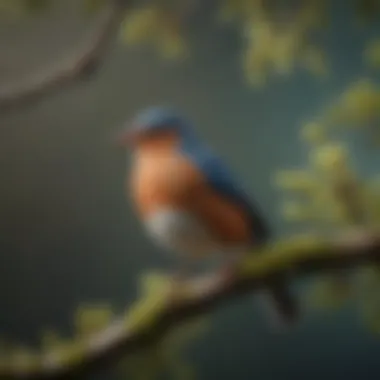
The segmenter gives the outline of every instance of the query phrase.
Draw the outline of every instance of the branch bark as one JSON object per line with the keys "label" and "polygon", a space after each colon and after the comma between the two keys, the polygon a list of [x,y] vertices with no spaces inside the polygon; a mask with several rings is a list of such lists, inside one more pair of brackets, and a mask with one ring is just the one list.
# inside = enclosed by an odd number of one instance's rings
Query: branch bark
{"label": "branch bark", "polygon": [[7,363],[0,367],[0,380],[40,380],[76,379],[80,376],[105,368],[126,355],[134,352],[158,340],[171,329],[192,318],[203,315],[232,299],[258,289],[277,276],[287,275],[298,278],[309,274],[371,263],[375,265],[380,261],[380,231],[356,231],[342,236],[332,241],[323,241],[308,239],[291,239],[266,247],[263,253],[250,258],[242,264],[240,272],[232,282],[226,284],[218,274],[209,275],[190,281],[186,286],[186,296],[174,303],[168,299],[160,306],[153,303],[150,310],[145,311],[149,318],[140,323],[132,322],[128,313],[113,322],[105,329],[87,340],[76,353],[63,360],[57,352],[51,352],[40,356],[38,361],[28,369]]}
{"label": "branch bark", "polygon": [[128,2],[121,0],[115,0],[110,2],[104,12],[103,17],[97,30],[87,43],[81,52],[77,53],[69,59],[64,59],[62,63],[56,67],[45,68],[30,78],[24,83],[11,85],[7,88],[0,89],[0,110],[2,112],[11,108],[36,101],[52,93],[59,88],[94,73],[98,68],[107,50],[107,48],[114,38],[120,24],[123,19],[125,10]]}

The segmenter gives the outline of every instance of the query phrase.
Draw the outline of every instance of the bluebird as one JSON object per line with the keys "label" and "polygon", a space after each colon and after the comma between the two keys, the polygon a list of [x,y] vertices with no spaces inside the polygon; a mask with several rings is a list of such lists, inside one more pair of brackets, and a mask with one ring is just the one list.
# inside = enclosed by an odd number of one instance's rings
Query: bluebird
{"label": "bluebird", "polygon": [[[150,107],[139,113],[128,127],[121,132],[120,142],[123,147],[129,146],[132,151],[131,169],[127,177],[127,192],[131,195],[137,214],[141,219],[148,233],[158,245],[181,256],[181,272],[185,277],[192,262],[220,253],[224,260],[223,271],[228,279],[235,273],[236,265],[244,254],[258,248],[269,240],[271,235],[269,227],[257,207],[240,186],[220,157],[214,153],[197,135],[190,121],[178,111],[163,107]],[[270,298],[273,312],[278,321],[287,325],[296,321],[298,314],[298,306],[283,278],[277,278],[265,286]]]}

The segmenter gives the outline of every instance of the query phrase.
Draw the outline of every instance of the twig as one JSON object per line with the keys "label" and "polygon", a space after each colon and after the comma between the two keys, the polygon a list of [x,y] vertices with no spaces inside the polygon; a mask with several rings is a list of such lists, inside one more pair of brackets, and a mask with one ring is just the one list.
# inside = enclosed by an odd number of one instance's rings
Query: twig
{"label": "twig", "polygon": [[102,331],[87,340],[81,351],[62,361],[56,351],[41,356],[36,366],[28,370],[8,365],[3,366],[0,370],[0,380],[77,379],[79,375],[87,374],[106,367],[128,354],[133,353],[159,339],[167,332],[187,320],[204,314],[221,305],[229,300],[253,291],[263,286],[275,277],[290,274],[298,277],[333,269],[351,267],[370,263],[377,264],[380,260],[380,232],[361,231],[342,236],[331,242],[315,241],[308,239],[292,239],[267,247],[263,253],[251,258],[243,264],[239,276],[227,285],[218,275],[209,275],[189,282],[186,287],[186,297],[176,303],[170,302],[165,302],[162,307],[152,306],[149,319],[139,326],[133,325],[127,316],[115,321]]}
{"label": "twig", "polygon": [[123,18],[125,10],[127,6],[127,1],[116,0],[110,2],[103,14],[103,18],[93,37],[89,40],[82,51],[60,65],[49,69],[45,69],[30,78],[23,83],[11,85],[7,88],[0,88],[0,111],[7,110],[16,106],[36,101],[51,93],[58,88],[71,83],[81,78],[94,73],[99,66],[101,62],[109,44],[113,39]]}

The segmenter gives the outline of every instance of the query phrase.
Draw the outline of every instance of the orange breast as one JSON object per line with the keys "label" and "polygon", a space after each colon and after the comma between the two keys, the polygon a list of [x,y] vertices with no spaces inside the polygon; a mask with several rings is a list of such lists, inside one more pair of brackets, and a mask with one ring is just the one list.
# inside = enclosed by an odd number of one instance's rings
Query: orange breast
{"label": "orange breast", "polygon": [[177,208],[181,209],[187,206],[190,198],[192,189],[201,181],[199,174],[181,157],[171,153],[161,154],[140,157],[142,158],[137,159],[132,171],[130,184],[133,198],[138,210],[142,217],[147,217],[158,209],[165,207]]}
{"label": "orange breast", "polygon": [[251,237],[251,230],[247,216],[244,210],[209,187],[200,172],[193,167],[188,161],[179,156],[170,154],[138,159],[134,166],[131,175],[131,180],[129,184],[135,204],[140,215],[145,219],[162,207],[175,208],[185,211],[189,211],[203,223],[217,242],[234,245],[239,244],[249,244]]}

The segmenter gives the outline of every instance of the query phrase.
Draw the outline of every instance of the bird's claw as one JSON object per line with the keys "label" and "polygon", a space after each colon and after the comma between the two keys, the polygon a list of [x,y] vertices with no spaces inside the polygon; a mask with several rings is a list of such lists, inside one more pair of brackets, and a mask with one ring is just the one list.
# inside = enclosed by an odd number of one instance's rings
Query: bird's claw
{"label": "bird's claw", "polygon": [[229,265],[224,267],[220,270],[220,274],[221,282],[222,282],[224,286],[228,287],[230,285],[236,280],[237,274],[237,267],[233,265]]}
{"label": "bird's claw", "polygon": [[187,279],[181,274],[175,274],[172,278],[169,295],[169,302],[173,304],[177,304],[181,299],[183,299],[186,293],[186,287]]}

